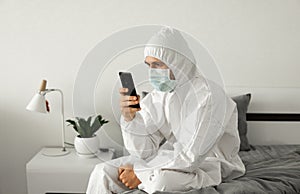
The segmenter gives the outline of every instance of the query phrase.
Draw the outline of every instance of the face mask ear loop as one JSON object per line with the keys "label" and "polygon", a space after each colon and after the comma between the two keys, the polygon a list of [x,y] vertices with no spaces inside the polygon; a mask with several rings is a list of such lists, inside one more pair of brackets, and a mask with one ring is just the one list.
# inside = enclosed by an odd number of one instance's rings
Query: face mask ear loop
{"label": "face mask ear loop", "polygon": [[170,81],[171,79],[171,73],[170,75],[171,71],[170,69],[166,69],[168,70],[168,77]]}

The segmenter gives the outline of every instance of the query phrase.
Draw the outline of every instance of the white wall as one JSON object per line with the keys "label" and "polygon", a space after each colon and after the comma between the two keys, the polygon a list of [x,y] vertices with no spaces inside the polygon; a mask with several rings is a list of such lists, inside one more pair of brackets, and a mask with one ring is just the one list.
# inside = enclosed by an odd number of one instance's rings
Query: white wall
{"label": "white wall", "polygon": [[[89,51],[101,40],[108,36],[113,32],[135,25],[150,24],[166,24],[177,28],[189,33],[201,41],[210,51],[218,63],[229,92],[237,94],[247,91],[253,92],[253,112],[257,110],[300,111],[299,103],[300,71],[300,60],[299,56],[300,44],[300,11],[300,0],[247,0],[243,1],[231,0],[226,1],[208,0],[204,1],[194,0],[179,1],[169,0],[162,1],[158,0],[150,1],[130,0],[132,1],[102,0],[81,1],[77,0],[34,0],[29,1],[0,0],[0,62],[1,66],[0,77],[0,134],[0,194],[17,194],[26,193],[25,163],[44,145],[56,145],[60,144],[59,102],[55,94],[49,95],[48,99],[52,104],[52,113],[47,116],[28,112],[24,108],[36,90],[42,78],[48,79],[50,87],[58,87],[64,91],[66,104],[66,117],[72,117],[72,91],[76,75],[81,63]],[[272,132],[272,126],[268,129],[274,139],[274,143],[299,143],[300,135],[299,125],[293,123],[290,130],[283,125]],[[250,138],[255,143],[264,143],[264,139],[257,135],[263,127],[255,123],[250,125]],[[121,136],[115,123],[111,122],[105,129],[117,143],[122,143]],[[272,101],[274,96],[269,95],[270,100],[261,98],[268,96],[262,91],[273,91],[277,100]],[[75,134],[69,127],[67,133],[67,140],[71,142]],[[272,108],[258,109],[262,106],[261,101],[268,102]],[[273,143],[267,131],[263,129],[268,144]],[[102,138],[102,146],[108,146],[107,138]],[[281,127],[285,129],[284,140],[280,139],[282,135]],[[110,113],[102,113],[109,118]],[[277,107],[278,102],[282,105]],[[289,105],[287,109],[285,103]]]}

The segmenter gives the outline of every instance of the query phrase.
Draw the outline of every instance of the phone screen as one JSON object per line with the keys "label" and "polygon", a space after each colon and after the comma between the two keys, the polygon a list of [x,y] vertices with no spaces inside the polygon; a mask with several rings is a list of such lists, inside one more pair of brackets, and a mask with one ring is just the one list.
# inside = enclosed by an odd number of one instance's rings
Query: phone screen
{"label": "phone screen", "polygon": [[[122,85],[123,88],[128,88],[128,92],[125,94],[129,96],[134,96],[138,97],[136,91],[135,87],[131,73],[127,72],[119,72],[119,75]],[[140,105],[138,104],[134,105],[130,105],[130,107],[136,108],[140,108]]]}

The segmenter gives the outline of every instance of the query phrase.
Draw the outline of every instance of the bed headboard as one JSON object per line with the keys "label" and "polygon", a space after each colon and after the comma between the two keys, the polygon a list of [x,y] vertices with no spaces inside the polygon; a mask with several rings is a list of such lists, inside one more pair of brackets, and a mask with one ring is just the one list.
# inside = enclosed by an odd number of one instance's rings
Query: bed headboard
{"label": "bed headboard", "polygon": [[299,122],[300,120],[300,114],[296,113],[247,113],[246,117],[247,121],[282,121],[295,122]]}

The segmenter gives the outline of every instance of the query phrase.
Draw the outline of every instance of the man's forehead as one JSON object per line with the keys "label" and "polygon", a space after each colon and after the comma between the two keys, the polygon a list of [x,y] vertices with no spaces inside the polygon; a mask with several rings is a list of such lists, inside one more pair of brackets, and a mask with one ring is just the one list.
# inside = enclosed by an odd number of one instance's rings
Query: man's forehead
{"label": "man's forehead", "polygon": [[162,61],[156,58],[151,56],[147,56],[145,59],[145,61],[149,62],[147,63],[158,62],[162,62]]}

